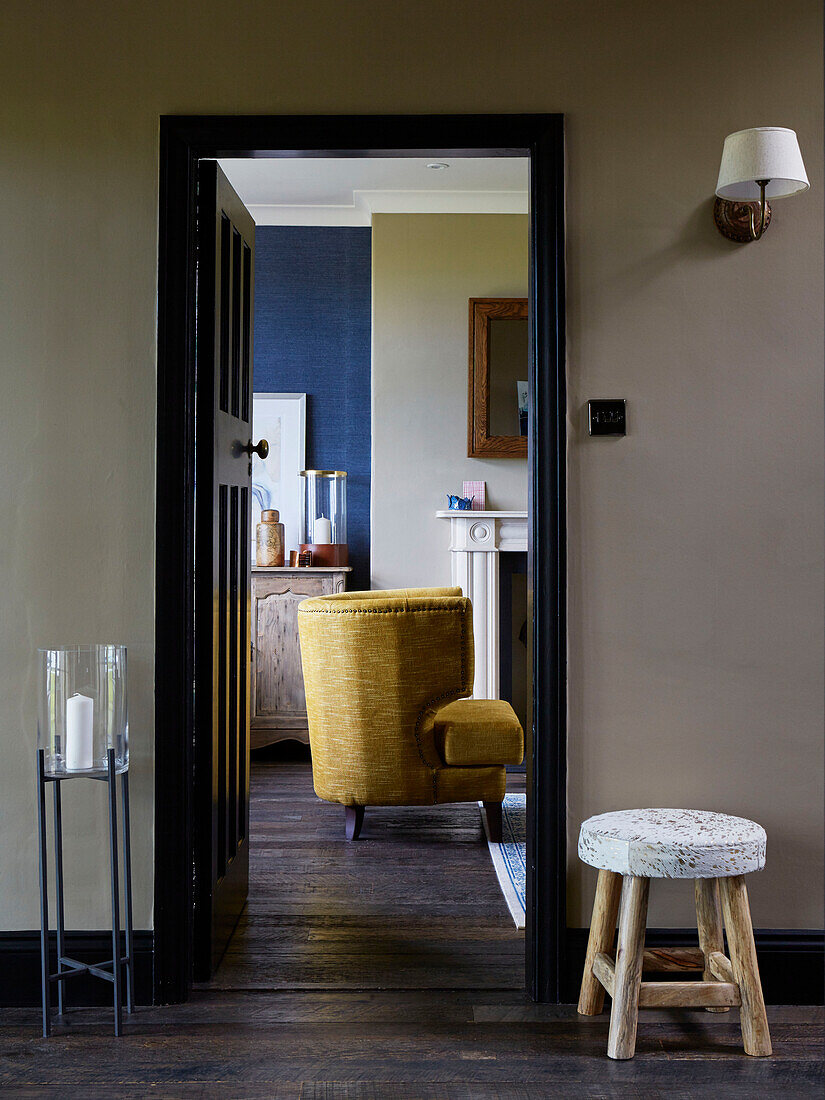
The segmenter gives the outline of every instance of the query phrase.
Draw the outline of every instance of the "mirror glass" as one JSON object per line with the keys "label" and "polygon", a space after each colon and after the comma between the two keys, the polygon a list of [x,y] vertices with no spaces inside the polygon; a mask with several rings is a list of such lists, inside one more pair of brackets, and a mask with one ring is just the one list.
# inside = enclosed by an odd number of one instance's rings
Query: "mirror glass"
{"label": "mirror glass", "polygon": [[527,382],[529,367],[528,303],[526,298],[474,298],[469,300],[470,340],[470,365],[468,395],[468,457],[527,457]]}
{"label": "mirror glass", "polygon": [[[489,433],[494,436],[527,436],[526,410],[526,382],[528,370],[528,318],[494,317],[489,321]],[[520,417],[519,410],[523,400],[524,415]]]}

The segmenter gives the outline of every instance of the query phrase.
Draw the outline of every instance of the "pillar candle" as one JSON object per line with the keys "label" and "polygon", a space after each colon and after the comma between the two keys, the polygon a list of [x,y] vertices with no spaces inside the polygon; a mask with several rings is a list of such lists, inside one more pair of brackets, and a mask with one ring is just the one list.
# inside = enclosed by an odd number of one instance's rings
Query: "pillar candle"
{"label": "pillar candle", "polygon": [[315,521],[313,535],[313,542],[316,544],[331,544],[332,538],[331,522],[327,517],[319,516]]}
{"label": "pillar candle", "polygon": [[93,769],[93,716],[94,704],[93,699],[80,694],[74,694],[66,702],[66,739],[64,756],[66,769],[70,771],[81,771]]}

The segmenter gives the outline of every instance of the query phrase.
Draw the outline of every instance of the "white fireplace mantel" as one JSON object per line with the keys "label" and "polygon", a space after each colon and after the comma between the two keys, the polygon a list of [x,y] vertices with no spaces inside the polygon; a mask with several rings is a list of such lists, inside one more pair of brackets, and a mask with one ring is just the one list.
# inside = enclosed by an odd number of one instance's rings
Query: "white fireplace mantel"
{"label": "white fireplace mantel", "polygon": [[460,586],[464,595],[470,598],[473,606],[475,669],[473,694],[475,698],[498,698],[500,653],[499,614],[500,599],[499,582],[499,553],[504,552],[526,552],[528,545],[527,511],[473,511],[441,510],[435,516],[450,521],[451,572],[453,585]]}

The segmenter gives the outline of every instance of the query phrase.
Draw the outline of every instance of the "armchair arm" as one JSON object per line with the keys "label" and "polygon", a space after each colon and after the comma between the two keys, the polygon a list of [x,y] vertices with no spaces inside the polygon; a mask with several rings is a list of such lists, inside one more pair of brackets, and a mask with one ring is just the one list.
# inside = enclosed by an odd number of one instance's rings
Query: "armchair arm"
{"label": "armchair arm", "polygon": [[440,708],[434,719],[434,736],[436,746],[445,764],[452,766],[516,765],[522,762],[524,754],[524,741],[523,730],[511,705],[504,700],[462,699]]}

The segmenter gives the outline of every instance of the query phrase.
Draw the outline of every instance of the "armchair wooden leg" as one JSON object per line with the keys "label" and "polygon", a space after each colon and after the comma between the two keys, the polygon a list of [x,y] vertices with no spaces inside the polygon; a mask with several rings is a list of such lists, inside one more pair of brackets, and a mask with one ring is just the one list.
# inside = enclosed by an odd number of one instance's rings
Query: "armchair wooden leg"
{"label": "armchair wooden leg", "polygon": [[502,802],[483,802],[487,822],[489,838],[491,842],[498,843],[502,841]]}
{"label": "armchair wooden leg", "polygon": [[620,910],[614,984],[608,1042],[608,1057],[622,1060],[632,1058],[635,1051],[640,989],[641,985],[649,887],[649,879],[626,875],[623,880]]}
{"label": "armchair wooden leg", "polygon": [[756,954],[747,890],[743,876],[738,875],[720,879],[721,896],[730,953],[731,966],[741,997],[740,1018],[745,1052],[749,1055],[761,1057],[770,1056],[772,1049]]}
{"label": "armchair wooden leg", "polygon": [[358,839],[362,827],[365,810],[365,806],[354,805],[352,806],[345,806],[345,833],[347,841],[353,841]]}
{"label": "armchair wooden leg", "polygon": [[[703,981],[717,981],[708,964],[709,956],[714,953],[724,954],[724,945],[722,915],[718,879],[696,879],[695,884],[695,902],[699,943],[704,956],[705,964],[703,974]],[[707,1006],[705,1011],[717,1013],[730,1012],[729,1008],[722,1006]]]}
{"label": "armchair wooden leg", "polygon": [[593,973],[593,962],[598,953],[611,953],[616,932],[616,926],[623,876],[607,870],[600,870],[598,879],[591,920],[589,938],[577,1012],[584,1015],[598,1015],[604,1008],[605,989]]}

